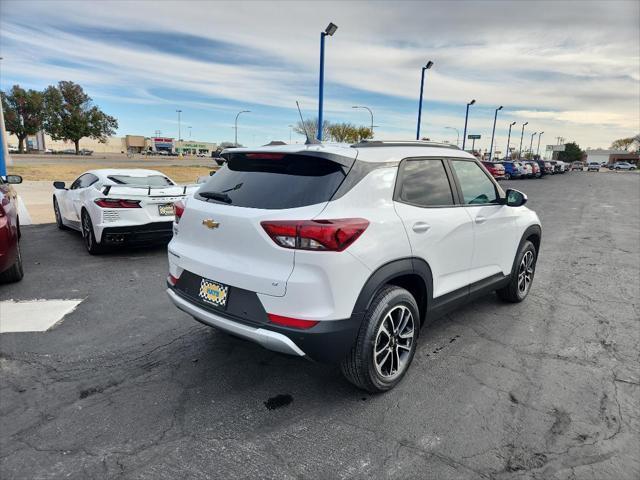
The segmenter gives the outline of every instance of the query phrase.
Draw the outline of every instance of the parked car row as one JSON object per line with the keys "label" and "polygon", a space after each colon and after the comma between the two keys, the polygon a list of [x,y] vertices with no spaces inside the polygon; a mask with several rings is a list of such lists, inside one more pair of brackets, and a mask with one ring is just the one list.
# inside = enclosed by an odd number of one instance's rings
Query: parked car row
{"label": "parked car row", "polygon": [[495,179],[507,179],[540,178],[545,175],[564,173],[568,170],[568,166],[565,162],[559,161],[546,161],[542,160],[532,161],[524,160],[522,161],[498,161],[494,162],[484,161],[482,163]]}
{"label": "parked car row", "polygon": [[622,170],[633,171],[637,169],[637,165],[622,161],[614,162],[615,163],[603,162],[592,161],[587,164],[580,162],[573,162],[571,165],[571,171],[584,171],[585,169],[589,172],[594,171],[598,172],[602,168],[606,168],[612,170],[620,171]]}

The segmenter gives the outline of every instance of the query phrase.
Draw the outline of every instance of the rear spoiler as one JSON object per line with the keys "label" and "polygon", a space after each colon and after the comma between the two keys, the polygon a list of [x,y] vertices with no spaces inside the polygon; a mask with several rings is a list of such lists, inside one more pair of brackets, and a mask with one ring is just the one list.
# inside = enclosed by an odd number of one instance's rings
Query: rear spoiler
{"label": "rear spoiler", "polygon": [[[102,191],[103,195],[108,195],[112,189],[123,188],[135,188],[147,190],[147,195],[151,195],[152,189],[163,189],[173,187],[179,187],[179,185],[167,186],[160,186],[154,187],[150,186],[146,187],[145,186],[125,185],[106,185]],[[184,185],[182,194],[186,196],[188,185]]]}

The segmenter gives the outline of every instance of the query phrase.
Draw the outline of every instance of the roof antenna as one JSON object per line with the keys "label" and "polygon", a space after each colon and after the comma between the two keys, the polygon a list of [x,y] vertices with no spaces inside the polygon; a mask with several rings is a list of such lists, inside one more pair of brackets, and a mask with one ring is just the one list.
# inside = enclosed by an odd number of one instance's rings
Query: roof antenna
{"label": "roof antenna", "polygon": [[318,140],[314,138],[310,138],[309,134],[307,130],[307,127],[301,112],[300,106],[298,101],[296,101],[297,108],[300,116],[301,121],[301,125],[305,133],[306,139],[305,145],[316,144],[320,144],[322,143]]}

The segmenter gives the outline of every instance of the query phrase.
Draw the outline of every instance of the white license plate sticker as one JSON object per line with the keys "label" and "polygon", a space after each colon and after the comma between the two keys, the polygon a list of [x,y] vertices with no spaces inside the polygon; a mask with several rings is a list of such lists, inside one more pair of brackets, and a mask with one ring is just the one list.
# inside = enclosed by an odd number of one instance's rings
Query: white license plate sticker
{"label": "white license plate sticker", "polygon": [[205,302],[216,306],[223,307],[226,305],[229,287],[203,278],[200,286],[199,297]]}
{"label": "white license plate sticker", "polygon": [[164,216],[171,216],[175,214],[174,208],[173,204],[166,204],[162,205],[158,205],[159,215]]}

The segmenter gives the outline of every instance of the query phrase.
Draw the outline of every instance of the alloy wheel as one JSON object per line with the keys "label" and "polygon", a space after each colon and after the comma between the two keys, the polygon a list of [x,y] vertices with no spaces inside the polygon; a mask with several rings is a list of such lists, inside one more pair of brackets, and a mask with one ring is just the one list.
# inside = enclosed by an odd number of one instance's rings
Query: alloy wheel
{"label": "alloy wheel", "polygon": [[414,346],[416,333],[413,315],[408,307],[403,305],[397,305],[386,314],[378,329],[374,346],[374,364],[378,374],[388,380],[396,377],[403,373],[411,357],[411,352]]}
{"label": "alloy wheel", "polygon": [[91,250],[92,246],[92,229],[90,221],[88,214],[85,213],[82,217],[82,226],[83,236],[88,250]]}
{"label": "alloy wheel", "polygon": [[525,253],[520,263],[518,273],[518,292],[523,296],[527,293],[530,287],[533,278],[534,268],[534,255],[532,251],[528,249]]}

